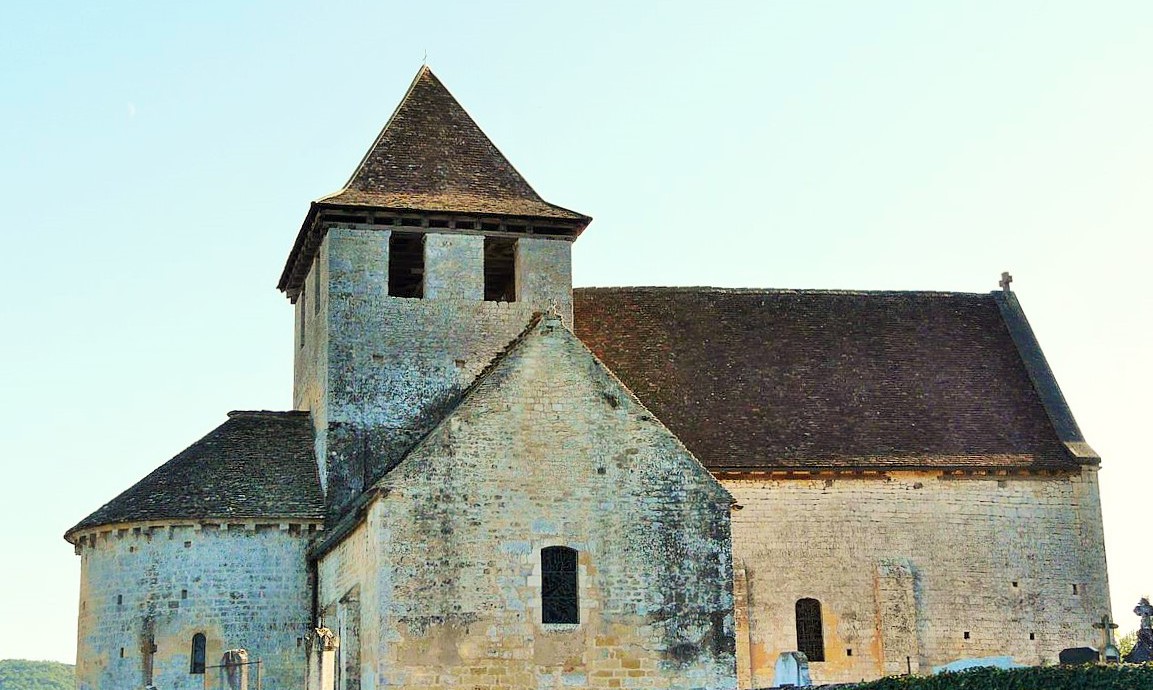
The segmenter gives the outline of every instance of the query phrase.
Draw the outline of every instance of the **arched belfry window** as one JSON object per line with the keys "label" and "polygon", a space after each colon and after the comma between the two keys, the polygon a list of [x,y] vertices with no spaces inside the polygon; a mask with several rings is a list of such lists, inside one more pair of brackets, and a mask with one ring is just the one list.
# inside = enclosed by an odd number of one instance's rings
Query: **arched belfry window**
{"label": "arched belfry window", "polygon": [[541,550],[542,589],[541,593],[542,615],[542,623],[563,623],[572,624],[579,623],[578,560],[578,551],[564,546],[551,546]]}
{"label": "arched belfry window", "polygon": [[190,661],[190,674],[204,674],[206,666],[206,636],[202,633],[196,633],[192,639]]}
{"label": "arched belfry window", "polygon": [[797,646],[798,651],[804,653],[809,661],[825,661],[822,623],[821,616],[821,605],[818,600],[811,598],[804,598],[797,601],[795,606],[796,622]]}

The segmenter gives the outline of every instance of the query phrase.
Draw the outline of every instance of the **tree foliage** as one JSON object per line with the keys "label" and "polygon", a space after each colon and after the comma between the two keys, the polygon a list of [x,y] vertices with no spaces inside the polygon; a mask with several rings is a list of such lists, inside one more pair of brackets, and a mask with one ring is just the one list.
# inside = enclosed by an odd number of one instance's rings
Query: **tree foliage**
{"label": "tree foliage", "polygon": [[75,677],[74,666],[57,662],[9,659],[0,661],[0,690],[73,690],[75,686]]}
{"label": "tree foliage", "polygon": [[856,686],[854,690],[1153,690],[1153,664],[1133,665],[1129,664],[1099,665],[1092,664],[1079,666],[1032,667],[1008,670],[991,668],[978,668],[955,673],[944,673],[932,676],[895,676]]}
{"label": "tree foliage", "polygon": [[1137,639],[1137,630],[1134,630],[1118,638],[1117,645],[1122,659],[1129,654],[1136,645]]}

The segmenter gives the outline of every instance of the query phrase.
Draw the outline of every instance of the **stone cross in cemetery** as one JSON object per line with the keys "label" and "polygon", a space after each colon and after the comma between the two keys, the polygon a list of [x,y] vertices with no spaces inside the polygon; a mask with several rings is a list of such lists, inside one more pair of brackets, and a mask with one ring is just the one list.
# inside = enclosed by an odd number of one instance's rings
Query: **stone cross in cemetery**
{"label": "stone cross in cemetery", "polygon": [[1153,606],[1147,598],[1142,598],[1134,609],[1134,613],[1141,617],[1140,629],[1153,629]]}
{"label": "stone cross in cemetery", "polygon": [[1137,642],[1133,649],[1125,658],[1126,663],[1141,663],[1153,661],[1153,607],[1147,598],[1142,598],[1133,612],[1141,618],[1141,623],[1137,635]]}
{"label": "stone cross in cemetery", "polygon": [[1103,645],[1101,649],[1101,660],[1108,662],[1115,662],[1120,661],[1120,653],[1113,640],[1113,631],[1119,627],[1117,624],[1112,622],[1110,616],[1107,614],[1102,616],[1101,620],[1093,625],[1094,628],[1102,630],[1103,638]]}

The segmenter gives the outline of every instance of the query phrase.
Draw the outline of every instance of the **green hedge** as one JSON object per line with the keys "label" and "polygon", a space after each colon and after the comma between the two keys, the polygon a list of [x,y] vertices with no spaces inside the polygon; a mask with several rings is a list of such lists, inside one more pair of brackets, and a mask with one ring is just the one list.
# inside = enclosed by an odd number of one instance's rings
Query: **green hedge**
{"label": "green hedge", "polygon": [[1100,665],[1035,667],[1008,670],[989,668],[980,668],[954,673],[944,673],[933,676],[895,676],[855,686],[855,690],[1153,690],[1153,664]]}

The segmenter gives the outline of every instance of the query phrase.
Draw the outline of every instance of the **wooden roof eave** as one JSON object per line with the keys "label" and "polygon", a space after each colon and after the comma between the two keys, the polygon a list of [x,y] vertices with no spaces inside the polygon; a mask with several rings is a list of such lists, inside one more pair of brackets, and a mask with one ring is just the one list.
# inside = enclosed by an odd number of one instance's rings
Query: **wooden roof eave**
{"label": "wooden roof eave", "polygon": [[325,211],[374,212],[454,216],[482,218],[497,218],[532,223],[548,223],[552,225],[572,227],[572,234],[565,236],[574,240],[582,234],[593,218],[559,207],[555,208],[580,216],[572,219],[535,215],[499,214],[464,211],[433,211],[415,208],[332,203],[321,200],[312,202],[295,240],[277,286],[294,304],[316,248],[323,239],[327,229],[318,222],[321,213]]}

